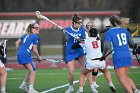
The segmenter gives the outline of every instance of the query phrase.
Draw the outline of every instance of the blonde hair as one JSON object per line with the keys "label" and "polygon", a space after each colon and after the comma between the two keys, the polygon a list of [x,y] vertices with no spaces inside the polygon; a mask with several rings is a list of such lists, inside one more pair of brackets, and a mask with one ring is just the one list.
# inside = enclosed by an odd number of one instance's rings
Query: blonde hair
{"label": "blonde hair", "polygon": [[128,18],[120,17],[120,18],[122,25],[123,26],[127,26],[129,23],[130,18]]}
{"label": "blonde hair", "polygon": [[26,32],[29,36],[32,32],[32,28],[33,28],[35,24],[38,24],[36,23],[33,23],[29,24],[29,25],[26,30]]}

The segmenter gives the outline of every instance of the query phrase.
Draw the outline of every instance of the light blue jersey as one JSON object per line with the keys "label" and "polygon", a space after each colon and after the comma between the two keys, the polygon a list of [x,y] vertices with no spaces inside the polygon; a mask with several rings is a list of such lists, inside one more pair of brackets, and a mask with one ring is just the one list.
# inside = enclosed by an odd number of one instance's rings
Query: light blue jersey
{"label": "light blue jersey", "polygon": [[114,68],[117,68],[125,66],[131,66],[132,64],[132,60],[129,48],[128,40],[130,37],[130,35],[128,31],[126,30],[128,29],[118,27],[114,27],[114,28],[109,29],[106,34],[105,42],[111,42],[113,46],[114,53],[113,54],[113,60]]}
{"label": "light blue jersey", "polygon": [[71,33],[72,35],[78,38],[85,38],[85,31],[83,27],[81,27],[77,30],[74,30],[72,26],[68,27],[67,26],[66,30],[67,31],[70,33],[69,35],[66,31],[66,35],[67,36],[69,37],[69,41],[67,42],[66,43],[66,49],[65,47],[66,55],[66,62],[68,62],[75,59],[76,58],[80,57],[80,56],[84,55],[84,52],[82,47],[76,49],[72,49],[73,44],[78,42],[79,41],[75,40],[75,38],[70,35]]}

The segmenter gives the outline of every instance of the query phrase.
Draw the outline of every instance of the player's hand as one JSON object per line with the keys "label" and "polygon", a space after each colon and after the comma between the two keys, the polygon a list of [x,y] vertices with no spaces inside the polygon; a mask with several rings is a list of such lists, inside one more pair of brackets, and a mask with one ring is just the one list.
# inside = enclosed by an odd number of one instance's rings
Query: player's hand
{"label": "player's hand", "polygon": [[85,40],[86,39],[79,38],[75,39],[79,42],[78,43],[84,42]]}
{"label": "player's hand", "polygon": [[59,30],[63,31],[64,35],[65,33],[65,28],[62,28]]}
{"label": "player's hand", "polygon": [[100,59],[100,61],[106,60],[105,59],[105,57],[103,55]]}
{"label": "player's hand", "polygon": [[42,61],[42,57],[40,55],[37,59],[40,64]]}
{"label": "player's hand", "polygon": [[73,44],[71,49],[76,49],[82,47],[78,44],[80,43],[75,43]]}
{"label": "player's hand", "polygon": [[134,55],[138,54],[139,56],[140,52],[140,46],[136,44],[135,43],[133,50],[132,51],[133,56]]}

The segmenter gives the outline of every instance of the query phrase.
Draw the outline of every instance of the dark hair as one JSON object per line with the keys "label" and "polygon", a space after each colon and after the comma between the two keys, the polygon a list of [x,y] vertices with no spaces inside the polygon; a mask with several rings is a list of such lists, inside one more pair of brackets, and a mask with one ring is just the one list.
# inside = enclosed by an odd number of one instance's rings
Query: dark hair
{"label": "dark hair", "polygon": [[98,34],[98,32],[96,28],[91,28],[89,31],[90,37],[96,37],[96,40],[100,40],[101,39],[97,36]]}
{"label": "dark hair", "polygon": [[[114,15],[110,17],[109,21],[110,20],[110,22],[112,24],[113,27],[116,27],[116,24],[121,25],[121,20],[120,20],[120,17],[116,15]],[[117,23],[115,24],[115,23]]]}
{"label": "dark hair", "polygon": [[73,25],[75,21],[77,24],[78,20],[82,20],[82,17],[77,14],[74,14],[73,18],[72,19],[72,23]]}

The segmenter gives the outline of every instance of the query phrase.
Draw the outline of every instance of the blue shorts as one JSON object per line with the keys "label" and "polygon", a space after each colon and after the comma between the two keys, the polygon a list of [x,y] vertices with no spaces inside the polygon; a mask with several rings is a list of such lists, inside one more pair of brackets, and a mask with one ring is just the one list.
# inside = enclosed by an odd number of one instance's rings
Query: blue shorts
{"label": "blue shorts", "polygon": [[37,71],[36,70],[34,63],[33,64],[31,56],[27,55],[18,55],[17,58],[19,64],[23,65],[27,64],[31,64],[33,71]]}
{"label": "blue shorts", "polygon": [[67,63],[80,57],[84,55],[85,55],[83,50],[79,51],[77,51],[73,53],[66,54],[65,58],[66,62]]}
{"label": "blue shorts", "polygon": [[131,66],[132,64],[132,57],[126,54],[122,55],[116,56],[113,56],[113,59],[114,69],[127,66]]}

